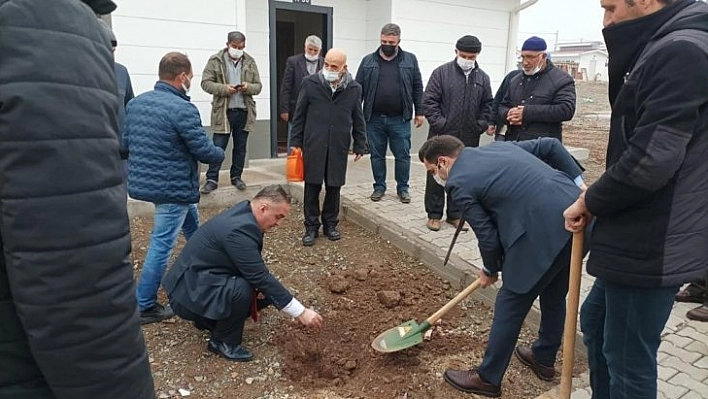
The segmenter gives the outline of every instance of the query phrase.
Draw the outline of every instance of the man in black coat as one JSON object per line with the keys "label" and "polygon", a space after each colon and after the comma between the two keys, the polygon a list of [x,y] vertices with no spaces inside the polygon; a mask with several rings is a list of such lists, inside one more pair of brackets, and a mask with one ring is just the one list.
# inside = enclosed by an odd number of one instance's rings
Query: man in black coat
{"label": "man in black coat", "polygon": [[184,319],[193,321],[197,328],[210,330],[211,334],[207,349],[231,361],[250,361],[254,355],[241,345],[244,325],[249,314],[257,321],[257,310],[272,304],[276,308],[307,326],[320,327],[323,318],[316,312],[306,308],[270,273],[261,256],[264,233],[276,226],[286,217],[290,208],[290,196],[280,185],[264,187],[251,201],[244,201],[214,217],[202,225],[187,243],[173,266],[163,280],[163,285],[169,297],[172,308],[177,315]]}
{"label": "man in black coat", "polygon": [[111,1],[89,1],[59,0],[50,1],[0,0],[0,177],[0,367],[0,398],[37,399],[155,398],[154,389],[145,345],[139,324],[130,252],[130,235],[118,140],[118,109],[120,100],[116,84],[110,39],[100,26],[95,14],[108,14],[116,8]]}
{"label": "man in black coat", "polygon": [[708,3],[690,0],[646,0],[629,3],[622,0],[602,0],[601,5],[605,8],[603,33],[609,54],[609,98],[612,109],[606,171],[564,214],[569,230],[581,229],[591,214],[596,218],[587,265],[587,272],[597,278],[582,307],[579,321],[587,349],[593,398],[654,398],[657,394],[657,354],[665,325],[670,315],[675,295],[682,284],[704,277],[708,263],[708,178],[708,44]]}
{"label": "man in black coat", "polygon": [[[338,240],[342,237],[337,227],[340,203],[340,190],[345,181],[349,150],[353,140],[354,161],[358,161],[364,153],[366,144],[365,134],[366,130],[362,107],[362,88],[347,71],[346,54],[338,49],[331,49],[326,54],[323,72],[304,78],[293,120],[292,148],[302,148],[304,161],[304,177],[305,181],[304,198],[305,234],[302,239],[303,245],[310,246],[314,244],[320,225],[323,225],[323,233],[332,241]],[[319,195],[324,181],[326,192],[320,219]]]}
{"label": "man in black coat", "polygon": [[[568,287],[571,234],[564,230],[563,210],[576,199],[582,188],[582,169],[557,139],[545,138],[517,143],[497,142],[479,148],[465,148],[462,142],[452,136],[442,135],[428,140],[420,149],[419,156],[426,167],[460,209],[477,236],[483,267],[479,274],[483,288],[495,282],[499,271],[503,272],[503,284],[497,295],[488,346],[480,367],[470,370],[447,370],[444,375],[446,381],[459,390],[494,397],[500,396],[502,379],[513,353],[541,379],[549,381],[555,377],[554,363],[561,342],[565,316],[565,298]],[[531,347],[515,347],[522,324],[535,299],[539,297],[542,315],[538,338]]]}
{"label": "man in black coat", "polygon": [[[480,135],[493,127],[491,112],[493,100],[489,76],[480,67],[476,60],[482,48],[482,44],[476,36],[465,35],[457,41],[455,51],[456,59],[442,65],[434,70],[427,84],[423,97],[423,111],[430,125],[428,138],[443,134],[457,137],[468,147],[479,147]],[[434,231],[440,231],[444,205],[446,201],[444,188],[437,184],[431,174],[427,174],[425,190],[425,207],[428,217],[427,228]],[[456,227],[460,220],[460,211],[447,197],[447,222]]]}
{"label": "man in black coat", "polygon": [[288,123],[287,147],[288,155],[290,152],[290,144],[292,133],[292,128],[291,117],[294,113],[302,81],[306,77],[315,74],[321,70],[324,62],[324,58],[320,54],[322,46],[322,41],[318,36],[312,35],[305,38],[305,48],[303,53],[297,54],[290,57],[286,60],[286,65],[280,90],[279,103],[279,108],[280,118],[284,121]]}
{"label": "man in black coat", "polygon": [[573,78],[567,73],[557,68],[547,59],[546,44],[544,40],[535,36],[526,40],[522,47],[521,56],[523,73],[512,78],[509,83],[509,89],[498,109],[498,118],[507,122],[508,129],[504,138],[509,141],[527,140],[542,137],[553,137],[562,141],[562,122],[571,120],[575,112],[576,102],[576,92]]}

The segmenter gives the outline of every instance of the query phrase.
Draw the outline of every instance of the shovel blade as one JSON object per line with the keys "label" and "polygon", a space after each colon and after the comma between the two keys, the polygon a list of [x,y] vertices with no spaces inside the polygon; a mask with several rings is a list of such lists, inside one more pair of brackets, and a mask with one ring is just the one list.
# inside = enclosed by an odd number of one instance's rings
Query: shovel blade
{"label": "shovel blade", "polygon": [[396,352],[416,345],[423,341],[423,332],[427,329],[424,324],[420,325],[414,319],[385,331],[375,338],[371,345],[374,350],[384,353]]}

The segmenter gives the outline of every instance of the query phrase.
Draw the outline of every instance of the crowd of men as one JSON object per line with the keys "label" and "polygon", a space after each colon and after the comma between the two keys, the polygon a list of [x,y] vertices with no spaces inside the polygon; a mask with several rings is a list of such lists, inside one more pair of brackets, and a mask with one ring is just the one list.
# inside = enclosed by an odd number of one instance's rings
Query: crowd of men
{"label": "crowd of men", "polygon": [[[411,130],[429,122],[428,139],[417,155],[427,171],[424,203],[430,231],[440,230],[442,219],[457,227],[468,222],[477,236],[483,265],[478,274],[483,287],[494,284],[503,270],[504,280],[497,297],[488,346],[480,365],[466,370],[445,370],[444,379],[454,388],[491,397],[501,396],[503,375],[513,355],[543,380],[553,380],[564,320],[571,232],[587,231],[589,256],[587,271],[597,279],[580,312],[594,398],[644,398],[657,396],[657,349],[674,301],[701,302],[705,305],[688,313],[689,318],[706,321],[707,236],[708,78],[708,4],[691,0],[601,0],[609,62],[611,117],[606,172],[589,187],[583,180],[582,168],[562,146],[562,123],[574,117],[576,96],[573,78],[552,64],[544,40],[532,36],[522,45],[519,71],[509,72],[495,94],[477,59],[483,47],[477,36],[465,35],[455,43],[455,58],[435,69],[424,88],[416,55],[401,49],[401,28],[392,22],[382,27],[379,47],[361,60],[355,77],[349,72],[346,52],[335,47],[322,56],[322,41],[314,35],[305,39],[304,52],[287,59],[278,116],[288,124],[288,149],[302,149],[305,165],[303,246],[314,245],[321,229],[328,240],[339,240],[340,193],[351,152],[355,161],[370,153],[374,202],[386,196],[386,151],[393,152],[397,200],[410,204]],[[200,87],[212,96],[211,140],[189,95],[194,74],[188,56],[172,51],[160,59],[155,89],[134,97],[127,69],[111,59],[118,40],[94,15],[110,13],[116,6],[109,0],[60,0],[41,6],[28,2],[0,9],[0,18],[9,27],[0,38],[0,50],[9,62],[0,63],[0,152],[1,196],[0,329],[0,356],[11,360],[0,362],[0,396],[42,398],[155,397],[141,325],[179,316],[211,334],[206,349],[230,361],[250,361],[254,356],[242,343],[245,320],[270,304],[309,328],[322,326],[323,317],[297,300],[270,272],[261,255],[264,235],[289,214],[291,196],[280,185],[268,186],[200,226],[197,206],[201,195],[216,191],[227,143],[234,138],[229,180],[239,191],[248,187],[242,178],[248,138],[256,120],[255,100],[263,87],[255,60],[245,52],[246,38],[240,31],[229,32],[225,46],[206,61]],[[136,289],[133,280],[125,187],[132,198],[155,203],[154,226]],[[529,347],[516,345],[522,322],[537,297],[542,313],[538,339]],[[165,273],[180,230],[188,241],[172,267]],[[47,56],[64,67],[39,72]],[[199,161],[209,165],[205,183],[199,187]],[[481,135],[495,136],[498,142],[479,148]],[[170,305],[156,301],[160,285],[166,290]],[[67,58],[55,44],[62,39],[73,56]],[[25,52],[26,42],[45,52]],[[319,199],[323,183],[326,191],[321,208]],[[25,184],[46,177],[44,184]]]}

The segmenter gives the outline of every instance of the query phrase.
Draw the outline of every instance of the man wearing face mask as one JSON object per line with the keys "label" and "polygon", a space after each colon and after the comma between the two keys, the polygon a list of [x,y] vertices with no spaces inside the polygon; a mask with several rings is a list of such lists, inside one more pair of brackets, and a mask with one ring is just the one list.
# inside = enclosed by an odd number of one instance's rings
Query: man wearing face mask
{"label": "man wearing face mask", "polygon": [[708,178],[708,73],[708,6],[705,2],[689,0],[600,0],[604,13],[603,34],[609,55],[609,99],[612,110],[607,151],[607,170],[565,213],[566,225],[571,232],[581,228],[593,214],[596,221],[586,271],[597,278],[580,311],[580,324],[587,350],[593,398],[655,398],[657,394],[657,355],[666,323],[670,316],[675,296],[682,284],[704,277],[708,263],[706,244],[708,237]]}
{"label": "man wearing face mask", "polygon": [[320,71],[323,65],[324,59],[320,54],[322,43],[321,39],[314,35],[306,37],[305,44],[305,49],[304,53],[293,55],[286,60],[286,66],[280,91],[279,104],[279,110],[281,119],[288,123],[287,148],[288,155],[290,152],[290,144],[292,132],[292,125],[291,117],[294,113],[302,81],[306,77],[314,74]]}
{"label": "man wearing face mask", "polygon": [[[202,89],[213,96],[211,118],[211,126],[214,144],[225,150],[228,144],[230,136],[233,136],[232,163],[229,171],[231,184],[239,190],[245,190],[247,186],[242,179],[242,174],[245,164],[248,135],[253,129],[256,119],[256,104],[253,96],[261,93],[262,85],[255,60],[244,51],[246,39],[242,32],[235,31],[228,33],[226,47],[210,57],[203,71],[201,83]],[[201,193],[207,194],[218,188],[219,172],[223,161],[210,164],[206,174],[207,181],[200,189]]]}
{"label": "man wearing face mask", "polygon": [[[568,288],[571,235],[564,229],[562,211],[578,197],[584,186],[581,167],[557,139],[544,138],[521,142],[495,142],[484,147],[466,148],[460,140],[447,134],[430,138],[420,149],[419,157],[428,171],[445,190],[476,234],[483,265],[479,275],[483,288],[497,281],[499,271],[503,272],[503,284],[497,294],[489,342],[480,366],[467,370],[446,370],[444,379],[458,390],[496,398],[501,395],[501,383],[512,354],[544,381],[552,381],[556,374],[554,367],[557,352],[561,344],[565,315],[565,298]],[[515,347],[522,324],[534,301],[539,297],[542,316],[538,339],[529,347],[521,346]]]}
{"label": "man wearing face mask", "polygon": [[363,106],[366,123],[367,137],[371,158],[371,167],[374,180],[371,201],[381,201],[386,191],[386,154],[388,145],[395,158],[394,170],[398,199],[403,203],[410,203],[411,199],[409,191],[411,134],[411,117],[417,129],[424,121],[422,106],[423,85],[416,55],[400,49],[400,26],[390,23],[381,28],[381,45],[377,51],[363,58],[357,71],[356,80],[363,88]]}
{"label": "man wearing face mask", "polygon": [[[351,76],[347,70],[347,58],[345,53],[338,49],[332,49],[327,52],[321,73],[304,78],[293,118],[292,148],[301,148],[303,152],[305,185],[304,192],[304,214],[305,234],[302,239],[302,244],[306,246],[314,245],[321,224],[325,236],[332,241],[340,240],[341,236],[337,226],[340,204],[340,191],[345,182],[349,148],[353,142],[354,161],[358,161],[364,153],[366,145],[365,132],[365,123],[361,104],[362,88]],[[319,196],[324,181],[326,193],[320,214]]]}
{"label": "man wearing face mask", "polygon": [[159,80],[152,91],[140,95],[131,101],[126,108],[126,118],[123,145],[128,151],[128,191],[131,198],[155,203],[154,224],[147,253],[137,287],[138,305],[142,324],[157,322],[173,316],[171,309],[157,302],[157,291],[180,230],[188,240],[200,224],[196,205],[199,201],[198,180],[198,162],[214,163],[223,161],[224,151],[212,143],[203,127],[198,110],[187,95],[193,75],[191,64],[186,55],[171,51],[161,59],[159,66]]}
{"label": "man wearing face mask", "polygon": [[547,58],[547,49],[546,42],[541,38],[532,36],[523,43],[521,54],[522,72],[514,77],[509,82],[509,88],[498,108],[498,120],[506,121],[507,127],[505,139],[509,141],[527,140],[540,137],[554,137],[562,141],[562,122],[571,120],[574,114],[576,105],[576,92],[573,78],[567,73],[555,67]]}
{"label": "man wearing face mask", "polygon": [[[494,126],[491,122],[491,108],[493,100],[489,76],[481,70],[476,60],[483,46],[477,37],[468,35],[459,39],[456,44],[456,59],[437,68],[433,72],[426,86],[423,98],[423,111],[430,125],[428,138],[445,134],[459,138],[468,147],[479,147],[480,135]],[[427,174],[425,191],[425,206],[428,217],[427,228],[434,231],[440,230],[445,200],[445,190],[433,180],[433,175]],[[456,227],[460,220],[460,212],[447,197],[447,222]]]}

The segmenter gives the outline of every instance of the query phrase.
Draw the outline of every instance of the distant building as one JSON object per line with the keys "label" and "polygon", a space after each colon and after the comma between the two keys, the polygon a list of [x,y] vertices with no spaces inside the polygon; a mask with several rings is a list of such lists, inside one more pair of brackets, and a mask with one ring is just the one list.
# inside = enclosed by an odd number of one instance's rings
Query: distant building
{"label": "distant building", "polygon": [[603,42],[599,41],[581,41],[577,42],[562,42],[558,43],[557,50],[551,52],[553,63],[569,72],[576,80],[599,81],[608,81],[608,75],[607,68],[608,54],[606,48]]}

